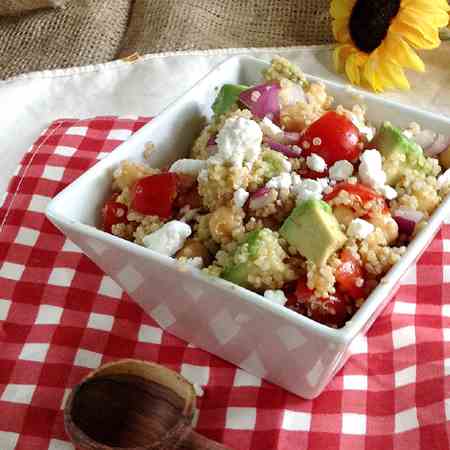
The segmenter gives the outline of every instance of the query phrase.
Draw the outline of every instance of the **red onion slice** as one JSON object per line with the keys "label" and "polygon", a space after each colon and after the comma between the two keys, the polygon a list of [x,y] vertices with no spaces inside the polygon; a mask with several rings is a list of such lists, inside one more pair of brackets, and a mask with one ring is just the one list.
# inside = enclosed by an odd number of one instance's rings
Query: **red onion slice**
{"label": "red onion slice", "polygon": [[206,147],[208,154],[210,154],[211,155],[217,151],[217,142],[216,144],[217,133],[211,136],[210,136],[207,142],[207,149]]}
{"label": "red onion slice", "polygon": [[297,145],[300,139],[301,133],[297,132],[284,132],[283,135],[282,142],[286,144],[293,144]]}
{"label": "red onion slice", "polygon": [[248,201],[249,209],[254,210],[264,207],[272,201],[271,189],[266,187],[262,187],[251,193]]}
{"label": "red onion slice", "polygon": [[240,101],[257,117],[261,118],[268,117],[275,121],[279,118],[280,108],[279,97],[280,87],[278,83],[272,82],[274,83],[267,83],[254,86],[247,90],[242,92],[239,96]]}
{"label": "red onion slice", "polygon": [[284,155],[289,158],[299,158],[301,154],[301,152],[300,151],[296,151],[287,145],[279,143],[269,138],[264,138],[264,142],[273,150],[283,154]]}
{"label": "red onion slice", "polygon": [[436,138],[436,133],[430,130],[425,129],[421,131],[412,137],[413,140],[424,149],[428,148],[432,145]]}
{"label": "red onion slice", "polygon": [[408,235],[412,235],[414,231],[417,224],[423,219],[424,215],[422,212],[416,210],[405,208],[401,208],[396,210],[393,216],[393,218],[396,222],[399,228],[400,233]]}
{"label": "red onion slice", "polygon": [[450,146],[450,137],[442,134],[438,134],[432,144],[432,145],[425,149],[424,152],[426,156],[436,156],[443,152],[445,150]]}
{"label": "red onion slice", "polygon": [[217,133],[209,137],[208,141],[207,142],[207,146],[215,146],[216,144]]}

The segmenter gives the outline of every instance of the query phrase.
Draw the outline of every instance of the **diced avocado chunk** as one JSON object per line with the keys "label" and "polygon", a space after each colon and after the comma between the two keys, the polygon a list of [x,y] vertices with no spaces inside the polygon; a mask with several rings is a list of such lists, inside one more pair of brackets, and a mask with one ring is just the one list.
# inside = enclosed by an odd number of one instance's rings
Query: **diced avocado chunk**
{"label": "diced avocado chunk", "polygon": [[376,148],[384,157],[383,168],[387,177],[387,183],[394,186],[399,180],[405,167],[418,170],[426,174],[431,173],[432,168],[424,155],[421,147],[415,142],[404,135],[400,129],[395,127],[387,121],[382,125],[370,145]]}
{"label": "diced avocado chunk", "polygon": [[213,111],[217,116],[221,115],[229,110],[233,104],[235,104],[238,98],[240,93],[248,89],[248,86],[242,85],[224,84],[220,90],[212,106]]}
{"label": "diced avocado chunk", "polygon": [[300,203],[291,213],[289,217],[284,222],[280,230],[280,234],[285,238],[287,242],[298,250],[300,254],[318,266],[323,265],[333,253],[343,246],[347,239],[345,235],[341,230],[337,219],[335,218],[329,205],[323,201],[314,199],[310,199]]}
{"label": "diced avocado chunk", "polygon": [[254,230],[254,231],[247,233],[245,241],[248,245],[248,251],[250,258],[256,258],[259,249],[262,244],[261,234],[261,230]]}
{"label": "diced avocado chunk", "polygon": [[221,276],[225,279],[240,286],[247,287],[248,283],[247,279],[252,262],[257,256],[260,248],[263,243],[263,230],[254,230],[254,231],[247,233],[243,242],[235,251],[233,255],[233,260],[237,254],[240,260],[244,259],[246,261],[236,264],[232,264],[225,268]]}
{"label": "diced avocado chunk", "polygon": [[246,288],[248,284],[247,280],[249,271],[249,264],[247,261],[246,263],[242,263],[235,265],[228,266],[222,273],[221,277],[226,280]]}
{"label": "diced avocado chunk", "polygon": [[264,170],[264,175],[269,179],[278,175],[286,171],[286,163],[289,160],[282,154],[273,150],[264,150],[262,157],[263,161],[267,164]]}

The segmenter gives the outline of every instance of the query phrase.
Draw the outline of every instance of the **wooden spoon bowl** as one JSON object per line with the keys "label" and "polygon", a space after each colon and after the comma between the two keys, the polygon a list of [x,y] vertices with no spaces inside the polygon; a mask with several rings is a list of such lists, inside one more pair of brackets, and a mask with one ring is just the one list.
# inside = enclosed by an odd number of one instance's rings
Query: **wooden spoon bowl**
{"label": "wooden spoon bowl", "polygon": [[195,408],[196,395],[193,385],[177,373],[163,366],[143,361],[127,359],[107,364],[92,372],[78,385],[73,390],[67,401],[64,412],[65,427],[68,435],[78,450],[141,450],[208,449],[227,450],[227,448],[198,434],[192,430],[192,421]]}

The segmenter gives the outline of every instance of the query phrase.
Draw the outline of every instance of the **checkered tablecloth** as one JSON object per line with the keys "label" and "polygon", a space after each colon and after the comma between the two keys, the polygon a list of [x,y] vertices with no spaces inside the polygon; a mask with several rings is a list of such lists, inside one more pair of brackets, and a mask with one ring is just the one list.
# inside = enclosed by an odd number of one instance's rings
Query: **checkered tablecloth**
{"label": "checkered tablecloth", "polygon": [[417,450],[449,450],[450,441],[450,225],[444,227],[415,267],[409,271],[397,295],[371,329],[367,337],[356,342],[352,357],[319,398],[310,401],[294,396],[164,332],[110,279],[43,217],[49,199],[147,122],[148,118],[123,118],[103,117],[90,120],[60,120],[52,124],[26,154],[11,182],[0,209],[0,450],[64,450],[73,448],[64,433],[62,407],[70,389],[90,371],[105,362],[124,357],[135,357],[163,364],[180,372],[190,380],[203,386],[205,395],[198,401],[197,431],[239,450],[303,449],[318,450]]}

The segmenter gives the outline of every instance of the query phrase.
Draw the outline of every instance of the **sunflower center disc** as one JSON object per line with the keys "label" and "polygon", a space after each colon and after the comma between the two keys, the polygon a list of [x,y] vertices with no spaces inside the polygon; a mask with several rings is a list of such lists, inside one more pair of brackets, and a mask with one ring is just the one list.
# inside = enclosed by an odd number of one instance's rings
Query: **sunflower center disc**
{"label": "sunflower center disc", "polygon": [[351,14],[349,24],[350,34],[355,45],[363,52],[370,53],[380,45],[386,36],[392,20],[398,13],[400,9],[401,0],[357,0]]}

